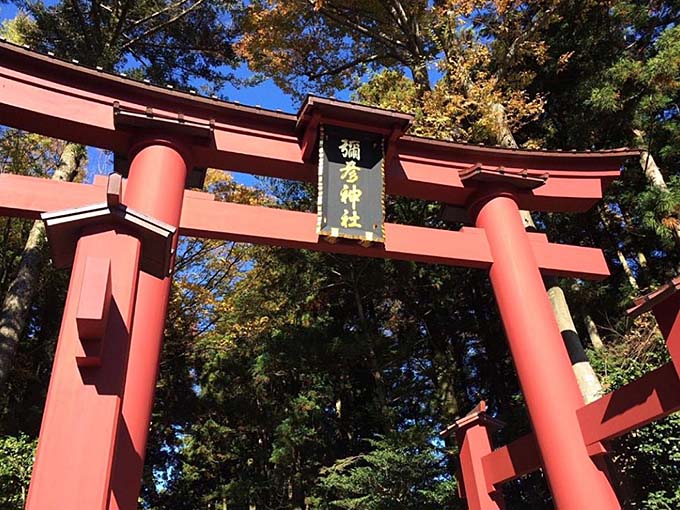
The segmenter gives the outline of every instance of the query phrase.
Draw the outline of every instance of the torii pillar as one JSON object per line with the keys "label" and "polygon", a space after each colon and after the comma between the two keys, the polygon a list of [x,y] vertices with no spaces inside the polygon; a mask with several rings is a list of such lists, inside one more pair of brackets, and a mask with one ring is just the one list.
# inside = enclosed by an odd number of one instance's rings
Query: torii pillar
{"label": "torii pillar", "polygon": [[[494,262],[490,270],[490,278],[518,376],[556,507],[560,510],[619,510],[621,507],[605,473],[598,468],[589,457],[576,413],[584,404],[530,244],[528,236],[521,219],[514,184],[518,180],[499,174],[485,177],[499,184],[489,186],[472,199],[469,209],[476,219],[476,225],[485,230]],[[474,181],[475,175],[470,175],[470,181]]]}
{"label": "torii pillar", "polygon": [[68,253],[76,243],[73,267],[51,378],[27,503],[27,510],[69,509],[116,510],[120,508],[136,508],[171,281],[170,277],[190,156],[177,139],[144,136],[131,146],[129,178],[122,197],[124,205],[118,203],[120,190],[110,190],[110,202],[98,208],[84,208],[46,217],[51,243],[63,246],[63,252]]}

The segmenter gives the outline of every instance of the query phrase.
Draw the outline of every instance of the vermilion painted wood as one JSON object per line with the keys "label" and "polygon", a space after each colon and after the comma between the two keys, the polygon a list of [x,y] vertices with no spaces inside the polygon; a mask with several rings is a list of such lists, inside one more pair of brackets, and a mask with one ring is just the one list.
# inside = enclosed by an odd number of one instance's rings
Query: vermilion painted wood
{"label": "vermilion painted wood", "polygon": [[106,202],[105,192],[100,188],[85,184],[56,181],[40,178],[8,174],[0,174],[0,216],[11,217],[19,217],[31,219],[40,219],[41,213],[82,207],[92,204]]}
{"label": "vermilion painted wood", "polygon": [[[576,411],[590,457],[607,453],[601,446],[601,442],[617,437],[667,415],[680,410],[680,380],[672,364],[668,363],[621,388]],[[496,449],[484,457],[483,462],[487,478],[494,485],[501,484],[537,470],[541,467],[540,455],[534,434],[528,434],[503,447]]]}
{"label": "vermilion painted wood", "polygon": [[490,484],[494,485],[498,485],[530,473],[540,468],[541,464],[540,452],[534,434],[530,433],[516,440],[509,444],[494,450],[483,457],[482,461],[485,475]]}
{"label": "vermilion painted wood", "polygon": [[[534,190],[518,190],[513,199],[503,196],[490,197],[479,211],[478,224],[486,230],[441,231],[390,225],[392,244],[366,249],[340,243],[328,251],[481,267],[491,266],[490,274],[553,492],[559,510],[587,508],[610,510],[619,507],[606,480],[589,459],[575,416],[580,397],[540,277],[539,268],[559,274],[582,275],[581,263],[590,264],[586,270],[607,273],[602,254],[548,244],[546,237],[526,235],[519,219],[517,205],[530,210],[585,210],[601,197],[603,189],[617,174],[622,161],[638,151],[621,151],[587,154],[563,154],[485,148],[402,136],[390,149],[391,158],[386,169],[387,193],[465,206],[477,189],[461,183],[459,172],[472,165],[537,176],[548,173],[548,183]],[[215,144],[192,144],[192,164],[313,182],[316,177],[315,164],[303,162],[296,117],[197,98],[83,69],[6,44],[0,44],[0,116],[9,125],[127,154],[135,135],[114,122],[114,110],[142,114],[152,107],[154,119],[165,119],[164,129],[176,130],[178,115],[205,134],[210,123]],[[96,459],[81,459],[80,470],[95,466],[89,487],[79,496],[60,497],[80,475],[72,476],[65,489],[58,487],[35,489],[57,468],[55,452],[66,452],[70,432],[59,434],[57,424],[70,423],[82,403],[69,407],[60,421],[58,406],[47,412],[42,432],[51,441],[39,451],[38,470],[31,487],[33,502],[40,498],[78,509],[100,508],[108,500],[108,472],[112,473],[110,509],[130,510],[136,506],[170,280],[140,273],[124,393],[117,391],[120,419],[108,399],[90,396],[88,384],[71,384],[71,395],[90,398],[93,409],[99,409],[102,425],[96,433],[84,434],[85,443],[92,442]],[[330,248],[314,237],[315,215],[292,216],[297,213],[189,200],[182,212],[182,187],[186,179],[187,160],[172,143],[157,143],[142,150],[134,159],[124,203],[174,226],[182,220],[186,233],[323,250]],[[17,206],[17,197],[1,201],[0,213],[39,208],[39,204],[23,194],[28,207]],[[53,371],[73,382],[69,359],[60,358]],[[121,350],[112,364],[104,362],[96,377],[125,363]],[[73,203],[83,199],[89,191],[73,188]],[[111,469],[112,433],[116,429],[115,463]],[[86,245],[81,256],[95,256],[98,252]],[[284,229],[284,234],[268,231],[266,223]],[[117,347],[125,346],[126,337],[119,333]],[[114,375],[107,380],[120,386],[122,379]],[[117,252],[118,240],[104,247]],[[82,273],[80,261],[73,270],[75,275]],[[472,461],[481,467],[481,456]],[[225,228],[222,219],[233,224]]]}
{"label": "vermilion painted wood", "polygon": [[[530,433],[517,439],[509,444],[497,449],[485,456],[482,460],[487,480],[493,485],[499,485],[533,472],[542,467],[540,453],[534,434]],[[590,457],[605,455],[607,451],[600,442],[587,446],[587,452]]]}
{"label": "vermilion painted wood", "polygon": [[490,278],[518,376],[556,507],[562,510],[581,510],[586,509],[617,510],[621,508],[615,494],[604,473],[599,470],[591,460],[585,446],[576,413],[583,403],[560,332],[558,327],[527,235],[519,215],[519,209],[512,195],[498,192],[478,201],[476,225],[485,229],[494,262],[490,271]]}
{"label": "vermilion painted wood", "polygon": [[111,300],[111,285],[110,258],[89,257],[85,260],[85,266],[76,314],[76,323],[80,341],[75,354],[79,366],[100,366],[104,344],[103,340],[109,320]]}
{"label": "vermilion painted wood", "polygon": [[[186,191],[180,226],[180,235],[237,241],[347,254],[482,268],[489,268],[491,257],[484,232],[476,228],[465,228],[458,232],[393,224],[386,224],[387,241],[384,246],[375,245],[366,249],[354,243],[326,243],[316,235],[316,214],[221,202],[212,202],[209,194]],[[36,218],[44,211],[79,207],[103,201],[105,197],[102,186],[58,182],[30,177],[1,174],[0,179],[0,214]],[[599,280],[610,274],[603,254],[599,249],[549,243],[545,234],[532,233],[529,237],[539,267],[545,274]]]}
{"label": "vermilion painted wood", "polygon": [[612,438],[649,423],[659,418],[680,410],[680,380],[671,362],[608,394],[584,407],[577,412],[583,431],[584,438],[587,444]]}
{"label": "vermilion painted wood", "polygon": [[[150,420],[157,378],[171,282],[171,276],[159,278],[142,271],[139,275],[136,297],[135,318],[131,333],[130,346],[117,440],[116,456],[112,473],[110,510],[135,510],[140,489]],[[184,195],[184,186],[190,162],[186,160],[187,153],[174,144],[156,141],[138,151],[132,160],[127,185],[124,191],[123,202],[138,211],[175,227],[179,225]],[[177,245],[177,235],[172,246]]]}
{"label": "vermilion painted wood", "polygon": [[[188,236],[211,238],[354,255],[395,259],[481,268],[488,268],[492,260],[484,232],[480,229],[466,227],[458,231],[452,231],[395,224],[385,224],[385,244],[366,248],[353,243],[341,243],[331,244],[319,239],[316,233],[316,214],[229,203],[187,200],[182,214],[181,233]],[[529,234],[531,245],[540,268],[547,274],[595,279],[601,279],[609,275],[609,270],[601,250],[596,249],[548,243],[546,235],[541,234]]]}
{"label": "vermilion painted wood", "polygon": [[[110,230],[86,235],[79,240],[56,351],[27,502],[26,510],[62,510],[66,508],[82,510],[108,510],[108,491],[120,411],[135,293],[140,252],[140,241],[130,236]],[[101,367],[83,368],[78,366],[76,356],[80,349],[80,340],[75,318],[87,257],[110,258],[112,303],[104,337]],[[82,298],[86,299],[96,288],[87,288]]]}
{"label": "vermilion painted wood", "polygon": [[[112,231],[86,236],[79,241],[43,422],[27,508],[31,510],[72,509],[136,510],[159,357],[170,283],[170,277],[160,279],[139,271],[140,240]],[[128,206],[173,225],[179,222],[187,166],[179,152],[160,140],[144,148],[133,159],[125,199]],[[88,257],[101,258],[111,256],[112,307],[105,337],[101,367],[78,369],[76,362],[80,342],[75,319],[78,294],[82,284],[85,261]],[[88,286],[82,299],[88,299],[89,292],[99,293],[96,286]]]}
{"label": "vermilion painted wood", "polygon": [[109,258],[90,257],[86,258],[83,280],[76,315],[76,321],[79,335],[81,339],[101,339],[105,331],[111,299],[111,287],[110,264]]}
{"label": "vermilion painted wood", "polygon": [[[675,281],[643,298],[636,300],[637,305],[628,312],[636,314],[651,310],[655,316],[660,329],[666,339],[671,357],[671,362],[614,391],[578,410],[577,415],[591,456],[604,452],[601,443],[680,410],[680,354],[679,348],[680,336],[680,298]],[[529,434],[487,455],[483,460],[487,477],[494,484],[500,484],[539,469],[541,465],[540,454],[533,434]]]}
{"label": "vermilion painted wood", "polygon": [[464,492],[468,510],[501,510],[505,507],[501,494],[488,480],[481,460],[492,451],[491,441],[489,435],[489,431],[482,420],[476,418],[457,433],[460,450],[459,456],[463,478]]}
{"label": "vermilion painted wood", "polygon": [[676,292],[653,308],[653,312],[659,326],[666,340],[666,345],[677,373],[680,377],[680,293]]}
{"label": "vermilion painted wood", "polygon": [[[59,181],[53,181],[49,179],[10,174],[0,174],[0,216],[17,217],[32,219],[39,219],[42,213],[82,207],[89,205],[106,202],[106,185],[108,181],[107,176],[95,176],[93,185]],[[214,200],[213,194],[190,190],[184,190],[184,199],[199,200]],[[123,190],[126,186],[127,179],[123,179]]]}
{"label": "vermilion painted wood", "polygon": [[[303,162],[299,139],[303,134],[296,131],[297,116],[234,105],[159,88],[69,64],[0,42],[0,117],[5,124],[34,132],[111,150],[125,155],[131,142],[131,134],[114,128],[113,103],[118,102],[122,108],[143,113],[147,107],[153,108],[155,117],[173,119],[181,112],[186,122],[206,124],[214,120],[214,146],[197,146],[192,153],[196,166],[218,168],[311,182],[316,179],[316,166]],[[540,151],[520,151],[435,141],[416,137],[404,137],[396,142],[393,159],[386,169],[387,193],[463,205],[473,191],[462,186],[457,172],[477,163],[492,169],[502,166],[509,172],[527,171],[531,174],[550,174],[547,184],[531,192],[517,194],[520,207],[531,210],[570,211],[587,209],[602,197],[602,188],[618,175],[622,161],[638,152],[625,150],[597,153],[552,153]]]}

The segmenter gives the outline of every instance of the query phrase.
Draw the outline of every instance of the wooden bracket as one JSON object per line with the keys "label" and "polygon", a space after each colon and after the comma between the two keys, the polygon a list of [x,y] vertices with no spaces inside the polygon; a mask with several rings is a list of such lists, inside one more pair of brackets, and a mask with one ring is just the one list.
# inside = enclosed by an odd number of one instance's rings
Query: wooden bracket
{"label": "wooden bracket", "polygon": [[[188,119],[180,111],[174,116],[156,113],[150,106],[142,110],[124,107],[114,100],[113,105],[114,126],[116,130],[134,133],[145,133],[157,131],[188,140],[193,145],[209,146],[214,143],[215,120],[211,118],[207,122]],[[207,167],[197,166],[189,169],[185,186],[187,188],[203,188],[207,170]],[[124,177],[128,176],[130,163],[126,154],[114,153],[114,170]]]}
{"label": "wooden bracket", "polygon": [[106,188],[107,203],[109,207],[113,207],[117,206],[121,203],[122,199],[122,175],[118,173],[114,173],[108,176]]}
{"label": "wooden bracket", "polygon": [[140,264],[142,270],[160,278],[167,276],[171,272],[172,250],[172,239],[178,229],[172,226],[127,207],[120,202],[120,191],[122,187],[122,180],[114,175],[107,184],[107,202],[71,209],[53,212],[43,213],[41,217],[45,223],[52,257],[55,267],[62,268],[70,266],[74,260],[76,245],[84,228],[98,228],[102,229],[121,228],[138,238],[142,244],[142,254]]}
{"label": "wooden bracket", "polygon": [[[382,134],[388,141],[388,147],[392,146],[397,139],[404,134],[413,120],[414,116],[400,112],[384,110],[353,103],[349,103],[308,95],[299,112],[296,127],[302,152],[302,160],[306,163],[312,162],[315,156],[319,133],[319,124],[327,124],[362,131]],[[393,157],[392,153],[385,156]]]}
{"label": "wooden bracket", "polygon": [[665,338],[667,347],[678,376],[680,377],[680,292],[680,277],[676,277],[656,290],[643,296],[634,299],[635,306],[625,312],[631,317],[636,317],[648,311],[652,311],[662,334]]}
{"label": "wooden bracket", "polygon": [[491,183],[524,190],[532,190],[546,184],[549,174],[546,173],[539,176],[530,176],[526,170],[518,173],[507,171],[504,167],[500,166],[494,169],[484,168],[480,162],[470,167],[459,172],[460,179],[465,186],[469,183],[477,184],[480,183]]}
{"label": "wooden bracket", "polygon": [[305,162],[311,162],[315,160],[315,156],[319,133],[319,126],[321,118],[321,114],[318,112],[314,112],[309,122],[306,126],[301,140],[302,160]]}
{"label": "wooden bracket", "polygon": [[84,271],[76,314],[77,329],[80,340],[76,345],[76,360],[78,365],[82,367],[92,367],[101,366],[104,338],[108,322],[112,296],[110,262],[109,258],[87,257],[85,264]]}
{"label": "wooden bracket", "polygon": [[396,153],[396,143],[400,137],[404,135],[404,130],[401,125],[395,124],[390,134],[385,139],[385,165],[386,167],[390,164]]}

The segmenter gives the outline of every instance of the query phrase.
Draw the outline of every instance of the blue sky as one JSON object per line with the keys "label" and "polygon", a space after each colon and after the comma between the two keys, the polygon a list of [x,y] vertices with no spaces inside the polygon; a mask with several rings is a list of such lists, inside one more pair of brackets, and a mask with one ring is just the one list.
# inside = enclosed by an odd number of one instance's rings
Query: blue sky
{"label": "blue sky", "polygon": [[[237,101],[243,104],[250,105],[259,105],[265,108],[274,109],[280,109],[284,111],[293,113],[297,112],[299,105],[288,96],[281,91],[270,79],[257,86],[239,88],[229,85],[221,92],[226,95],[230,101]],[[16,7],[11,4],[2,4],[0,0],[0,22],[12,18],[16,15],[17,11]],[[251,76],[252,74],[245,64],[235,71],[238,78],[245,78]],[[344,91],[337,94],[337,97],[341,99],[349,99],[349,91]],[[45,4],[57,3],[49,0]]]}
{"label": "blue sky", "polygon": [[[286,112],[296,113],[299,107],[298,103],[284,93],[271,80],[267,80],[255,87],[245,87],[237,88],[228,84],[221,92],[231,101],[237,101],[246,105],[256,105],[273,110],[280,109]],[[89,149],[89,174],[87,180],[91,180],[94,174],[107,174],[111,172],[110,162],[104,153],[96,149]],[[15,17],[18,9],[12,4],[4,4],[0,2],[0,22]],[[235,174],[237,181],[250,185],[256,184],[256,179],[247,174]],[[247,78],[252,74],[246,65],[242,65],[235,73],[238,78]],[[349,91],[344,91],[337,94],[338,99],[349,99]],[[45,4],[57,3],[49,0]]]}

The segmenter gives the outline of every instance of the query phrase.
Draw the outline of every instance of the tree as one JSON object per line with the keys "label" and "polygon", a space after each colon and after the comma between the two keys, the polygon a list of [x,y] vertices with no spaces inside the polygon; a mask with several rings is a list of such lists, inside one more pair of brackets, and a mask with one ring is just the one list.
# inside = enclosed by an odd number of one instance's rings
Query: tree
{"label": "tree", "polygon": [[2,462],[0,466],[0,503],[5,510],[20,510],[24,508],[27,492],[27,488],[30,477],[30,471],[35,449],[35,441],[30,440],[25,434],[17,437],[6,436],[0,439],[0,458]]}
{"label": "tree", "polygon": [[[227,78],[218,68],[233,63],[229,32],[219,19],[227,4],[198,0],[192,3],[183,0],[165,2],[151,1],[141,2],[119,1],[105,4],[96,0],[91,1],[61,2],[48,6],[41,2],[29,2],[18,0],[16,4],[24,10],[14,21],[3,25],[3,33],[18,43],[31,45],[43,51],[51,51],[63,58],[73,58],[86,65],[99,66],[109,71],[120,71],[124,66],[137,77],[182,84],[186,84],[190,78],[209,80],[216,87]],[[22,254],[22,261],[4,299],[0,321],[0,387],[4,386],[12,366],[17,345],[24,329],[42,259],[41,247],[44,241],[44,224],[35,222]],[[62,159],[51,177],[58,180],[73,180],[85,166],[85,147],[69,143],[63,150]],[[137,61],[137,67],[130,68],[129,59]]]}
{"label": "tree", "polygon": [[[26,240],[19,265],[14,278],[10,284],[3,301],[0,316],[0,387],[4,387],[12,367],[17,347],[21,336],[24,330],[33,297],[37,287],[37,282],[43,262],[43,252],[42,248],[45,241],[45,227],[43,221],[35,221]],[[82,171],[85,160],[85,154],[84,147],[73,144],[66,144],[60,158],[59,164],[52,173],[51,180],[72,181]]]}
{"label": "tree", "polygon": [[145,0],[141,1],[119,0],[104,2],[97,0],[61,1],[47,4],[43,1],[13,0],[15,4],[24,11],[31,21],[23,35],[27,44],[41,51],[51,51],[61,58],[77,59],[79,63],[93,67],[100,66],[107,71],[122,72],[157,83],[168,83],[185,86],[191,79],[201,79],[206,85],[215,89],[233,77],[227,72],[234,60],[231,42],[233,35],[225,21],[226,12],[233,2],[227,1],[183,0]]}
{"label": "tree", "polygon": [[[329,468],[323,469],[318,490],[326,494],[317,503],[319,509],[360,509],[375,510],[440,509],[444,505],[448,506],[456,489],[455,483],[449,480],[444,467],[443,456],[430,442],[432,432],[416,428],[412,428],[394,435],[368,441],[372,448],[366,453],[339,460]],[[437,483],[437,479],[447,479],[445,483]]]}
{"label": "tree", "polygon": [[[181,240],[152,426],[143,498],[145,508],[216,509],[453,508],[455,444],[441,444],[435,433],[482,399],[509,425],[497,437],[502,445],[530,430],[488,280],[480,271],[198,240]],[[197,29],[233,19],[235,27],[219,27],[225,37],[236,37],[237,51],[254,69],[300,95],[309,90],[325,93],[350,86],[358,101],[415,113],[414,133],[451,139],[519,146],[586,149],[619,146],[632,141],[632,129],[644,129],[669,191],[652,189],[638,164],[631,165],[611,188],[600,208],[578,215],[536,214],[536,226],[558,242],[602,247],[614,273],[605,283],[571,282],[549,292],[598,325],[604,340],[598,352],[588,354],[610,390],[667,360],[652,324],[628,321],[623,314],[633,292],[631,277],[641,286],[661,283],[679,261],[668,224],[675,216],[675,71],[674,2],[583,1],[517,2],[290,1],[259,0],[236,6],[224,19],[228,4],[141,2],[130,7],[121,33],[133,37],[177,17],[184,34],[161,27],[151,34],[152,45],[126,44],[126,36],[98,39],[97,30],[114,30],[125,3],[67,2],[34,10],[41,32],[30,44],[118,72],[128,63],[138,71],[177,81],[200,76],[204,61],[182,60],[187,69],[173,69],[171,55],[178,40],[197,42]],[[64,289],[64,277],[48,271],[40,279],[30,322],[19,348],[2,424],[6,436],[37,435],[39,409],[59,319],[54,307]],[[635,473],[627,482],[626,507],[673,508],[677,505],[676,422],[675,417],[624,437],[614,448],[614,458],[623,473]],[[211,171],[207,187],[221,199],[310,211],[316,202],[313,185],[265,180],[253,191]],[[388,221],[447,229],[436,204],[388,196]],[[553,508],[544,479],[539,473],[503,487],[509,508]],[[0,292],[7,289],[29,227],[16,221],[1,224],[0,237],[9,248],[0,253]],[[41,150],[9,146],[18,139],[6,138],[8,161],[25,156],[27,172],[46,167]],[[583,327],[566,318],[562,332],[574,339]],[[14,450],[8,453],[6,465],[26,465],[26,457]],[[122,56],[120,61],[105,51],[107,39]],[[168,69],[152,71],[163,60]]]}
{"label": "tree", "polygon": [[[543,99],[540,93],[530,98],[526,90],[532,76],[510,77],[509,69],[529,59],[544,60],[546,51],[541,32],[555,22],[557,4],[553,2],[524,2],[525,12],[517,15],[507,2],[439,2],[432,6],[425,2],[405,4],[397,1],[388,3],[360,2],[350,5],[326,1],[313,3],[301,1],[283,4],[276,2],[254,2],[245,10],[240,19],[246,33],[236,48],[255,70],[264,72],[288,89],[312,87],[323,90],[349,84],[366,68],[367,61],[359,56],[370,54],[371,67],[384,70],[358,89],[357,97],[363,102],[383,107],[417,112],[414,133],[440,138],[479,142],[485,141],[508,148],[518,148],[513,132],[542,113]],[[585,355],[563,292],[559,289],[557,280],[551,280],[550,295],[556,317],[573,357],[574,370],[587,400],[592,400],[601,394],[601,387]],[[503,39],[497,37],[491,45],[483,43],[474,27],[462,24],[467,17],[488,33],[503,32]],[[444,76],[433,86],[425,70],[435,62]],[[522,212],[527,229],[537,229],[529,212]],[[391,70],[395,65],[410,70],[412,80],[408,80],[399,70]],[[328,30],[322,43],[315,39],[321,28]],[[477,14],[478,8],[484,8],[484,14]],[[385,49],[391,45],[393,53]]]}

